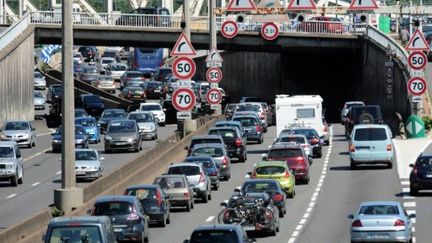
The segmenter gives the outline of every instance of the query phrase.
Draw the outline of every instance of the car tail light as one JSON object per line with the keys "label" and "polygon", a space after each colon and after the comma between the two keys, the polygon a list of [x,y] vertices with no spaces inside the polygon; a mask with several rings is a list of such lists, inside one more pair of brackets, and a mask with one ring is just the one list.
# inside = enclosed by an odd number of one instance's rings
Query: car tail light
{"label": "car tail light", "polygon": [[283,196],[280,194],[276,194],[272,196],[272,200],[275,201],[279,201],[277,202],[282,201],[283,201]]}
{"label": "car tail light", "polygon": [[93,207],[90,214],[91,216],[95,216],[95,207]]}
{"label": "car tail light", "polygon": [[156,191],[156,196],[157,206],[162,206],[163,202],[162,196],[159,190]]}
{"label": "car tail light", "polygon": [[284,177],[287,178],[291,177],[290,176],[290,173],[287,171],[285,171]]}
{"label": "car tail light", "polygon": [[217,176],[217,171],[213,171],[208,174],[211,176]]}
{"label": "car tail light", "polygon": [[132,78],[131,77],[127,77],[127,80],[131,80]]}
{"label": "car tail light", "polygon": [[386,147],[387,152],[388,151],[392,151],[392,145],[390,144],[389,143]]}
{"label": "car tail light", "polygon": [[310,140],[310,143],[314,145],[319,143],[319,140],[315,138],[314,138]]}
{"label": "car tail light", "polygon": [[265,113],[263,111],[260,115],[260,119],[265,119]]}
{"label": "car tail light", "polygon": [[129,215],[128,214],[127,221],[135,221],[139,219],[139,216],[137,214],[134,213]]}
{"label": "car tail light", "polygon": [[354,220],[352,223],[352,227],[363,227],[363,226],[360,220],[356,219],[358,220]]}
{"label": "car tail light", "polygon": [[226,167],[228,163],[228,161],[226,157],[224,157],[224,160],[223,158],[222,163],[223,167]]}
{"label": "car tail light", "polygon": [[242,146],[243,143],[241,139],[239,138],[238,137],[235,141],[235,145],[238,147]]}
{"label": "car tail light", "polygon": [[100,86],[101,85],[101,81],[99,79],[97,82],[97,86]]}
{"label": "car tail light", "polygon": [[256,132],[262,132],[262,130],[261,126],[257,125],[256,128]]}
{"label": "car tail light", "polygon": [[271,211],[270,210],[266,210],[265,215],[266,218],[268,219],[272,219],[273,216]]}
{"label": "car tail light", "polygon": [[349,147],[349,151],[351,152],[355,152],[355,147],[352,143]]}
{"label": "car tail light", "polygon": [[324,126],[324,132],[328,132],[328,125],[326,123]]}
{"label": "car tail light", "polygon": [[399,219],[397,220],[396,221],[394,225],[395,226],[405,226],[405,222],[403,220]]}
{"label": "car tail light", "polygon": [[418,172],[418,168],[416,167],[415,166],[413,172],[414,176],[417,176]]}
{"label": "car tail light", "polygon": [[256,173],[257,172],[253,171],[250,177],[250,178],[255,179],[256,177]]}
{"label": "car tail light", "polygon": [[305,158],[301,156],[297,157],[296,156],[296,161],[299,162],[305,162]]}
{"label": "car tail light", "polygon": [[205,182],[204,175],[205,174],[201,173],[199,181],[199,183],[204,183]]}
{"label": "car tail light", "polygon": [[128,195],[128,190],[125,190],[123,193],[123,195]]}
{"label": "car tail light", "polygon": [[186,192],[182,195],[185,197],[190,197],[190,193],[188,192]]}
{"label": "car tail light", "polygon": [[129,90],[127,97],[130,98],[132,94]]}

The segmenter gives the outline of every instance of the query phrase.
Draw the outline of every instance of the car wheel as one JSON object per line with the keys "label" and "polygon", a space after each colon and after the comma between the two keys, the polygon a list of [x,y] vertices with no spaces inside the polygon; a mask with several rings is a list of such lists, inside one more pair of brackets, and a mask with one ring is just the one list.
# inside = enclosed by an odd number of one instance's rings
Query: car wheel
{"label": "car wheel", "polygon": [[191,209],[194,209],[194,199],[192,199],[191,204]]}
{"label": "car wheel", "polygon": [[190,201],[186,206],[186,211],[189,212],[191,211],[191,207],[192,203]]}
{"label": "car wheel", "polygon": [[285,215],[283,210],[280,210],[279,213],[279,218],[283,218],[284,216]]}
{"label": "car wheel", "polygon": [[388,170],[389,169],[392,169],[393,165],[392,161],[391,163],[390,161],[387,165]]}
{"label": "car wheel", "polygon": [[11,178],[10,181],[11,185],[14,187],[16,187],[18,184],[18,178],[17,180],[18,175],[17,174]]}
{"label": "car wheel", "polygon": [[418,189],[416,189],[412,187],[410,187],[410,195],[412,196],[416,196],[418,193]]}
{"label": "car wheel", "polygon": [[305,184],[309,184],[310,180],[310,176],[308,176],[304,181]]}
{"label": "car wheel", "polygon": [[23,168],[21,168],[21,176],[18,180],[18,184],[23,184],[23,180],[24,174]]}
{"label": "car wheel", "polygon": [[217,191],[218,191],[219,187],[219,182],[214,186],[214,190]]}
{"label": "car wheel", "polygon": [[258,140],[258,144],[262,144],[263,142],[263,138],[262,137]]}
{"label": "car wheel", "polygon": [[246,155],[244,154],[243,156],[239,157],[239,160],[237,161],[241,162],[245,162],[246,160]]}
{"label": "car wheel", "polygon": [[170,224],[170,216],[169,213],[166,219],[166,224]]}
{"label": "car wheel", "polygon": [[167,124],[164,122],[159,124],[161,125],[159,126],[163,127]]}
{"label": "car wheel", "polygon": [[203,204],[204,203],[208,203],[208,194],[206,193],[204,195],[203,193],[202,199]]}
{"label": "car wheel", "polygon": [[351,170],[355,170],[357,167],[357,166],[353,160],[351,160],[350,163],[350,168]]}
{"label": "car wheel", "polygon": [[27,146],[27,148],[32,148],[32,143],[30,142]]}
{"label": "car wheel", "polygon": [[295,190],[294,188],[292,192],[288,194],[288,198],[294,198],[295,194]]}
{"label": "car wheel", "polygon": [[164,227],[166,227],[166,223],[165,214],[163,218],[159,223],[159,226]]}
{"label": "car wheel", "polygon": [[208,196],[208,200],[211,200],[212,198],[211,192],[211,188],[210,188]]}
{"label": "car wheel", "polygon": [[36,146],[35,141],[33,141],[32,146],[33,147],[35,147]]}

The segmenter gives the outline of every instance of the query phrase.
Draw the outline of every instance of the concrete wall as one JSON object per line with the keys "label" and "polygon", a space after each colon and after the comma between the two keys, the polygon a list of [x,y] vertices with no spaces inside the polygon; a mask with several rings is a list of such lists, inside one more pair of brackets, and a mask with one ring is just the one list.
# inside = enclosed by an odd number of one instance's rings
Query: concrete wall
{"label": "concrete wall", "polygon": [[34,86],[33,72],[34,64],[33,58],[34,42],[34,37],[33,30],[27,34],[25,33],[21,34],[19,38],[4,49],[0,55],[0,124],[7,120],[21,119],[30,120],[34,120],[33,86]]}

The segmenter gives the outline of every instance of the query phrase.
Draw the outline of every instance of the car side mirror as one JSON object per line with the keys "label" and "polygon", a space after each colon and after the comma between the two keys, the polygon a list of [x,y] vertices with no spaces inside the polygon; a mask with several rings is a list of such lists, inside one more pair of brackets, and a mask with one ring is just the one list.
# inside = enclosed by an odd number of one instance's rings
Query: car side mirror
{"label": "car side mirror", "polygon": [[414,164],[409,164],[409,167],[413,168],[414,166]]}
{"label": "car side mirror", "polygon": [[236,193],[241,193],[240,189],[239,188],[235,188],[234,191]]}
{"label": "car side mirror", "polygon": [[185,146],[184,148],[185,150],[189,150],[189,146]]}
{"label": "car side mirror", "polygon": [[261,155],[262,160],[268,160],[268,154],[265,154],[265,153]]}
{"label": "car side mirror", "polygon": [[410,219],[415,218],[416,218],[416,214],[410,214],[409,217]]}
{"label": "car side mirror", "polygon": [[350,219],[354,219],[354,215],[353,214],[349,214],[351,215],[348,215],[349,220]]}
{"label": "car side mirror", "polygon": [[186,239],[182,242],[185,243],[189,243],[189,239]]}
{"label": "car side mirror", "polygon": [[53,136],[56,134],[54,132],[50,134]]}
{"label": "car side mirror", "polygon": [[247,175],[251,176],[252,174],[252,172],[247,172]]}
{"label": "car side mirror", "polygon": [[227,207],[227,203],[225,202],[221,202],[220,205],[222,207]]}

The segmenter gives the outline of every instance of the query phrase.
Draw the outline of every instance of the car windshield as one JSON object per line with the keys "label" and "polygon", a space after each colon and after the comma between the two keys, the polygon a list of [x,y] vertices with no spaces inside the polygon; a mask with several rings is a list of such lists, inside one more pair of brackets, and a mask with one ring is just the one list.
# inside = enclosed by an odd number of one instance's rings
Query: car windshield
{"label": "car windshield", "polygon": [[175,167],[170,167],[168,170],[168,174],[183,174],[187,176],[198,175],[200,174],[200,170],[199,167],[195,166],[173,166]]}
{"label": "car windshield", "polygon": [[266,175],[281,174],[285,172],[285,168],[280,166],[260,166],[255,169],[255,172],[260,175]]}
{"label": "car windshield", "polygon": [[308,138],[312,138],[314,137],[318,138],[319,137],[316,131],[312,129],[294,129],[290,131],[292,132],[290,133],[295,134],[300,134],[304,135]]}
{"label": "car windshield", "polygon": [[357,119],[362,115],[360,114],[365,114],[369,113],[371,115],[375,118],[377,118],[379,114],[379,108],[375,106],[357,106],[353,108],[352,107],[353,111],[352,112],[353,116],[357,118]]}
{"label": "car windshield", "polygon": [[224,154],[222,149],[217,147],[204,147],[202,148],[198,148],[193,151],[192,155],[195,156],[203,156],[220,157],[224,155]]}
{"label": "car windshield", "polygon": [[192,237],[191,235],[190,243],[205,243],[210,242],[231,243],[235,243],[239,242],[237,238],[235,231],[228,230],[226,231],[210,230],[208,231],[197,231],[193,232]]}
{"label": "car windshield", "polygon": [[102,59],[102,63],[105,64],[113,63],[116,61],[112,59]]}
{"label": "car windshield", "polygon": [[160,177],[155,179],[154,183],[160,185],[161,188],[163,189],[182,188],[186,187],[186,186],[182,178],[180,177]]}
{"label": "car windshield", "polygon": [[94,103],[102,103],[102,101],[100,97],[99,96],[91,95],[89,96],[84,96],[84,100],[85,102]]}
{"label": "car windshield", "polygon": [[139,200],[150,199],[156,199],[156,188],[135,188],[131,189],[127,189],[126,191],[126,195],[132,196],[136,196]]}
{"label": "car windshield", "polygon": [[127,72],[127,77],[135,78],[139,77],[143,77],[144,74],[140,72],[129,72],[128,74]]}
{"label": "car windshield", "polygon": [[235,117],[234,116],[233,121],[237,121],[241,122],[242,126],[245,127],[253,126],[257,126],[258,124],[257,120],[251,117]]}
{"label": "car windshield", "polygon": [[192,162],[196,164],[201,164],[204,168],[205,170],[206,168],[206,171],[209,169],[213,168],[213,163],[209,161],[201,160],[185,160],[188,162]]}
{"label": "car windshield", "polygon": [[98,79],[102,81],[113,81],[113,80],[111,76],[99,76]]}
{"label": "car windshield", "polygon": [[235,131],[231,130],[230,130],[216,129],[218,130],[213,130],[209,131],[209,135],[220,135],[224,138],[235,138],[236,136],[236,135]]}
{"label": "car windshield", "polygon": [[259,106],[257,105],[238,105],[237,109],[235,110],[238,111],[255,111],[253,112],[259,111]]}
{"label": "car windshield", "polygon": [[141,107],[141,111],[159,111],[161,110],[161,106],[159,105],[144,105]]}
{"label": "car windshield", "polygon": [[101,215],[121,215],[130,214],[134,211],[133,210],[131,203],[127,202],[111,201],[107,202],[103,202],[97,203],[94,206],[94,215],[98,216]]}
{"label": "car windshield", "polygon": [[62,86],[60,85],[55,85],[51,86],[53,88],[51,88],[53,93],[57,94],[62,92]]}
{"label": "car windshield", "polygon": [[150,82],[152,83],[148,83],[148,88],[154,89],[161,88],[162,84],[163,83],[157,82]]}
{"label": "car windshield", "polygon": [[14,152],[12,147],[0,147],[0,158],[14,158]]}
{"label": "car windshield", "polygon": [[136,123],[133,121],[127,120],[129,121],[114,121],[109,124],[108,131],[109,133],[113,133],[130,132],[136,132]]}
{"label": "car windshield", "polygon": [[346,106],[347,110],[348,109],[354,106],[362,106],[365,104],[361,103],[347,103]]}
{"label": "car windshield", "polygon": [[64,226],[58,227],[60,226],[53,227],[50,233],[48,243],[81,243],[86,242],[91,243],[102,242],[102,239],[99,227],[95,226],[86,226],[75,225],[71,226]]}
{"label": "car windshield", "polygon": [[44,98],[42,94],[43,93],[38,92],[34,92],[34,97],[37,98]]}
{"label": "car windshield", "polygon": [[105,111],[102,116],[102,118],[123,118],[125,117],[125,113],[121,111]]}
{"label": "car windshield", "polygon": [[84,127],[94,126],[92,127],[96,126],[96,123],[94,119],[79,119],[75,120],[75,122],[76,125],[80,125]]}
{"label": "car windshield", "polygon": [[132,119],[136,121],[137,122],[153,122],[153,116],[151,114],[147,113],[133,113],[129,115],[129,119]]}
{"label": "car windshield", "polygon": [[248,181],[250,182],[245,182],[242,187],[242,191],[245,193],[249,193],[269,191],[277,191],[277,184],[276,186],[275,182],[260,182]]}
{"label": "car windshield", "polygon": [[127,69],[127,67],[122,65],[112,65],[110,69],[113,71],[126,71]]}
{"label": "car windshield", "polygon": [[378,141],[387,140],[386,128],[360,128],[355,130],[354,140],[357,141]]}
{"label": "car windshield", "polygon": [[300,143],[298,144],[306,143],[305,138],[303,137],[282,137],[277,141],[280,142],[291,142]]}
{"label": "car windshield", "polygon": [[95,151],[75,151],[75,155],[76,161],[96,160],[97,160],[97,155]]}
{"label": "car windshield", "polygon": [[301,149],[276,149],[274,150],[270,150],[268,157],[271,158],[287,158],[298,157],[302,156],[302,154]]}
{"label": "car windshield", "polygon": [[6,123],[6,124],[4,128],[4,130],[28,130],[29,128],[29,124],[26,122],[10,122]]}
{"label": "car windshield", "polygon": [[34,77],[39,79],[44,77],[43,76],[42,74],[38,72],[34,72]]}
{"label": "car windshield", "polygon": [[397,206],[393,205],[369,205],[365,206],[362,206],[359,212],[359,214],[368,215],[397,215],[399,214],[399,210]]}
{"label": "car windshield", "polygon": [[84,117],[88,116],[87,112],[84,110],[75,110],[75,117]]}
{"label": "car windshield", "polygon": [[421,170],[421,171],[432,172],[432,157],[420,157],[417,161],[416,163],[416,167]]}

